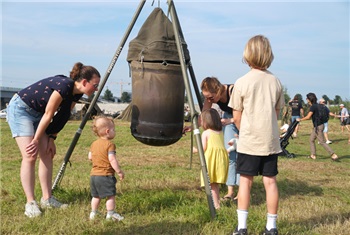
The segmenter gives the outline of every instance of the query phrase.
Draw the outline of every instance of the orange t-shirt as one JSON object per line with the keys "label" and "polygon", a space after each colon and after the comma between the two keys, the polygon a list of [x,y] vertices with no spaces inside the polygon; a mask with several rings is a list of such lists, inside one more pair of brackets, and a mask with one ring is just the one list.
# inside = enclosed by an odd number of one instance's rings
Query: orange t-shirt
{"label": "orange t-shirt", "polygon": [[110,175],[114,175],[115,172],[110,163],[108,158],[108,154],[112,152],[113,153],[115,153],[116,147],[114,143],[113,143],[109,140],[102,139],[98,139],[92,143],[90,149],[92,160],[92,169],[90,173],[90,175],[101,176]]}

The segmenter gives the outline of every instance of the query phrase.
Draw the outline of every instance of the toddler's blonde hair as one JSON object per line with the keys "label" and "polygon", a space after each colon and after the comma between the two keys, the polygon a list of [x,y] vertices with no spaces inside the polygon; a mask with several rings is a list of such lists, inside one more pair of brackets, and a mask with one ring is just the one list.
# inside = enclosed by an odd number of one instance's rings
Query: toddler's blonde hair
{"label": "toddler's blonde hair", "polygon": [[96,135],[100,137],[104,135],[106,133],[105,130],[113,128],[115,124],[114,123],[113,119],[110,117],[104,116],[100,115],[102,116],[96,116],[93,118],[93,122],[92,129],[95,134]]}

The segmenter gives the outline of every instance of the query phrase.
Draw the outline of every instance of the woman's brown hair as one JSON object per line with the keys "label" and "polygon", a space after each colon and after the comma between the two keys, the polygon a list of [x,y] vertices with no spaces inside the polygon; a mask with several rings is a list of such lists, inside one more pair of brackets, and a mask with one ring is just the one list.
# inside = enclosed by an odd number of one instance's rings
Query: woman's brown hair
{"label": "woman's brown hair", "polygon": [[85,80],[89,81],[92,79],[93,75],[97,75],[100,79],[100,74],[97,69],[91,66],[87,66],[82,64],[81,62],[77,62],[73,67],[71,72],[70,73],[70,78],[71,78],[75,81],[80,81],[83,79],[87,79]]}
{"label": "woman's brown hair", "polygon": [[207,77],[205,78],[204,78],[201,84],[201,90],[203,91],[207,91],[211,93],[219,94],[220,95],[224,92],[225,88],[226,87],[222,84],[220,82],[216,77]]}

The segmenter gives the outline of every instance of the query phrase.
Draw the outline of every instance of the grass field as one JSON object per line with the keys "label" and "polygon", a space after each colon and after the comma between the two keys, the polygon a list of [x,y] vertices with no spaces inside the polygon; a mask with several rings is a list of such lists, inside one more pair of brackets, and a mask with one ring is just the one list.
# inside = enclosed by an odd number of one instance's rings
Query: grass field
{"label": "grass field", "polygon": [[[104,202],[100,207],[101,217],[93,221],[88,220],[90,209],[89,176],[91,166],[87,156],[90,144],[96,137],[92,134],[90,120],[86,125],[71,157],[71,164],[67,168],[59,189],[54,193],[57,198],[69,204],[69,208],[62,210],[45,210],[40,218],[29,219],[24,214],[25,198],[19,178],[21,159],[18,148],[11,136],[7,123],[1,119],[1,210],[0,214],[1,224],[1,234],[163,234],[231,234],[237,224],[236,203],[225,204],[217,213],[217,218],[211,220],[205,192],[199,186],[200,161],[198,155],[193,155],[192,166],[190,170],[190,135],[185,136],[176,143],[165,147],[154,147],[145,145],[135,140],[130,133],[129,123],[117,121],[117,134],[115,141],[117,148],[117,156],[126,175],[123,182],[117,184],[116,210],[126,218],[118,223],[104,220],[106,212]],[[340,132],[339,120],[330,120],[330,139],[334,141],[331,146],[340,157],[340,162],[333,162],[321,146],[317,146],[317,160],[306,159],[310,152],[308,140],[311,129],[311,121],[303,122],[298,137],[289,141],[288,151],[295,154],[296,158],[291,159],[283,157],[279,157],[279,171],[278,180],[280,199],[278,226],[280,234],[305,234],[309,235],[318,234],[350,234],[350,145],[347,144],[349,134]],[[248,222],[249,234],[259,234],[263,231],[266,221],[266,213],[265,196],[261,177],[256,177],[253,187]],[[54,162],[54,179],[57,173],[73,137],[79,126],[80,121],[70,121],[56,139],[57,153]],[[41,191],[37,180],[36,197],[40,201]],[[226,192],[226,187],[222,186],[221,196]]]}

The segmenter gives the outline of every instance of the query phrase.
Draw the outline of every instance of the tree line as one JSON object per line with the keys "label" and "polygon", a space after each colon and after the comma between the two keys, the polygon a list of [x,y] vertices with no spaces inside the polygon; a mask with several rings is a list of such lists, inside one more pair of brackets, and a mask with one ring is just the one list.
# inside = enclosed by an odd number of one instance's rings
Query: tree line
{"label": "tree line", "polygon": [[[330,99],[327,95],[323,95],[322,97],[326,102],[326,104],[330,106],[331,111],[337,111],[339,105],[342,104],[349,108],[350,102],[350,101],[346,100],[343,100],[340,95],[335,95],[334,99]],[[102,98],[107,101],[116,102],[113,93],[107,87]],[[117,101],[117,102],[126,103],[130,103],[132,98],[132,97],[131,93],[127,92],[122,92],[122,94],[119,101]],[[283,88],[285,103],[288,104],[291,99],[292,99],[288,93],[287,89],[288,88],[284,87]],[[303,107],[307,107],[307,105],[304,100],[302,95],[300,94],[295,94],[302,103]],[[188,100],[187,96],[185,94],[185,102],[189,101]],[[204,98],[203,95],[201,93],[201,99],[203,102]]]}
{"label": "tree line", "polygon": [[[107,101],[116,102],[116,101],[113,94],[108,88],[107,86],[107,89],[106,89],[102,98]],[[127,92],[122,92],[120,99],[120,102],[123,103],[130,103],[131,101],[131,93]]]}

